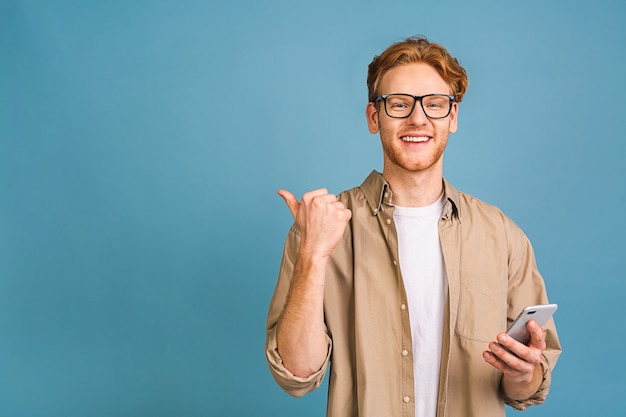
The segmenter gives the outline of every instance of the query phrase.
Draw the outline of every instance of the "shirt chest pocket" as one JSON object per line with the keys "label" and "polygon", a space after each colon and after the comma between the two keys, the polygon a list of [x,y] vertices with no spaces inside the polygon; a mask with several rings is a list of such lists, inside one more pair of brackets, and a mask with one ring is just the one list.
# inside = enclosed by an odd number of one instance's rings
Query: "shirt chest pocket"
{"label": "shirt chest pocket", "polygon": [[498,274],[461,271],[456,326],[456,333],[463,338],[484,342],[494,340],[497,334],[505,330],[507,319],[507,278]]}

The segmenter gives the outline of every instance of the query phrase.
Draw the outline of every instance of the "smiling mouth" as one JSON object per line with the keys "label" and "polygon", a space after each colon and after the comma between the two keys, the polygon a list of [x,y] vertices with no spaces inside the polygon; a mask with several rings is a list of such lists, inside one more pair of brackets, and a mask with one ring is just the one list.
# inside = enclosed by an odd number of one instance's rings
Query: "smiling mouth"
{"label": "smiling mouth", "polygon": [[428,136],[404,136],[400,138],[405,142],[414,143],[419,143],[428,141],[431,138]]}

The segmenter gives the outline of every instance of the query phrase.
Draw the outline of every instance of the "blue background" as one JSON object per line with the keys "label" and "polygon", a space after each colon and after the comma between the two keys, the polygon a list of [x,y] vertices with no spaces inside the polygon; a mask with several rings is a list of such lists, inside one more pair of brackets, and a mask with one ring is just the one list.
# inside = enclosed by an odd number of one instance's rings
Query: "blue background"
{"label": "blue background", "polygon": [[468,70],[471,86],[460,108],[460,128],[448,145],[444,175],[458,188],[502,208],[531,237],[552,301],[560,304],[556,317],[565,351],[555,371],[552,392],[546,404],[526,411],[527,416],[615,415],[626,388],[623,346],[624,241],[626,208],[624,124],[626,85],[626,5],[621,1],[325,1],[306,2],[274,1],[0,1],[0,416],[324,416],[325,388],[297,400],[281,392],[269,374],[263,352],[265,318],[291,217],[275,190],[286,187],[298,195],[323,185],[335,193],[360,183],[370,170],[383,168],[378,137],[368,133],[364,116],[366,66],[391,42],[420,33],[446,46]]}

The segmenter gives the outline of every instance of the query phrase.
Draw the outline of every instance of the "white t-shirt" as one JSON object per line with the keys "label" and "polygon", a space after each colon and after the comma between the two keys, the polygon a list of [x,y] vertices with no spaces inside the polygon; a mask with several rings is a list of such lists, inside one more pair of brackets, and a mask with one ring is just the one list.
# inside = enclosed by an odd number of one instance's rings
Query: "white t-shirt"
{"label": "white t-shirt", "polygon": [[447,281],[438,230],[438,223],[443,211],[443,196],[432,205],[424,207],[396,207],[394,214],[398,236],[400,266],[408,301],[412,339],[416,416],[425,417],[435,417],[437,408],[445,300],[447,289]]}

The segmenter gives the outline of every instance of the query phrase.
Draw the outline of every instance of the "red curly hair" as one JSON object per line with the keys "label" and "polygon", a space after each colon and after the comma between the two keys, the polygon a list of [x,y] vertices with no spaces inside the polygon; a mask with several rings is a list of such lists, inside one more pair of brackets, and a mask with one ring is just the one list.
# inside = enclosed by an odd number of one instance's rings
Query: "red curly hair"
{"label": "red curly hair", "polygon": [[380,55],[374,57],[368,68],[367,84],[369,101],[373,101],[380,95],[378,90],[380,82],[385,73],[396,66],[413,63],[425,63],[431,65],[451,88],[452,94],[457,102],[461,102],[469,83],[467,74],[456,58],[452,57],[442,45],[431,42],[426,38],[421,36],[413,36],[403,41],[392,44]]}

